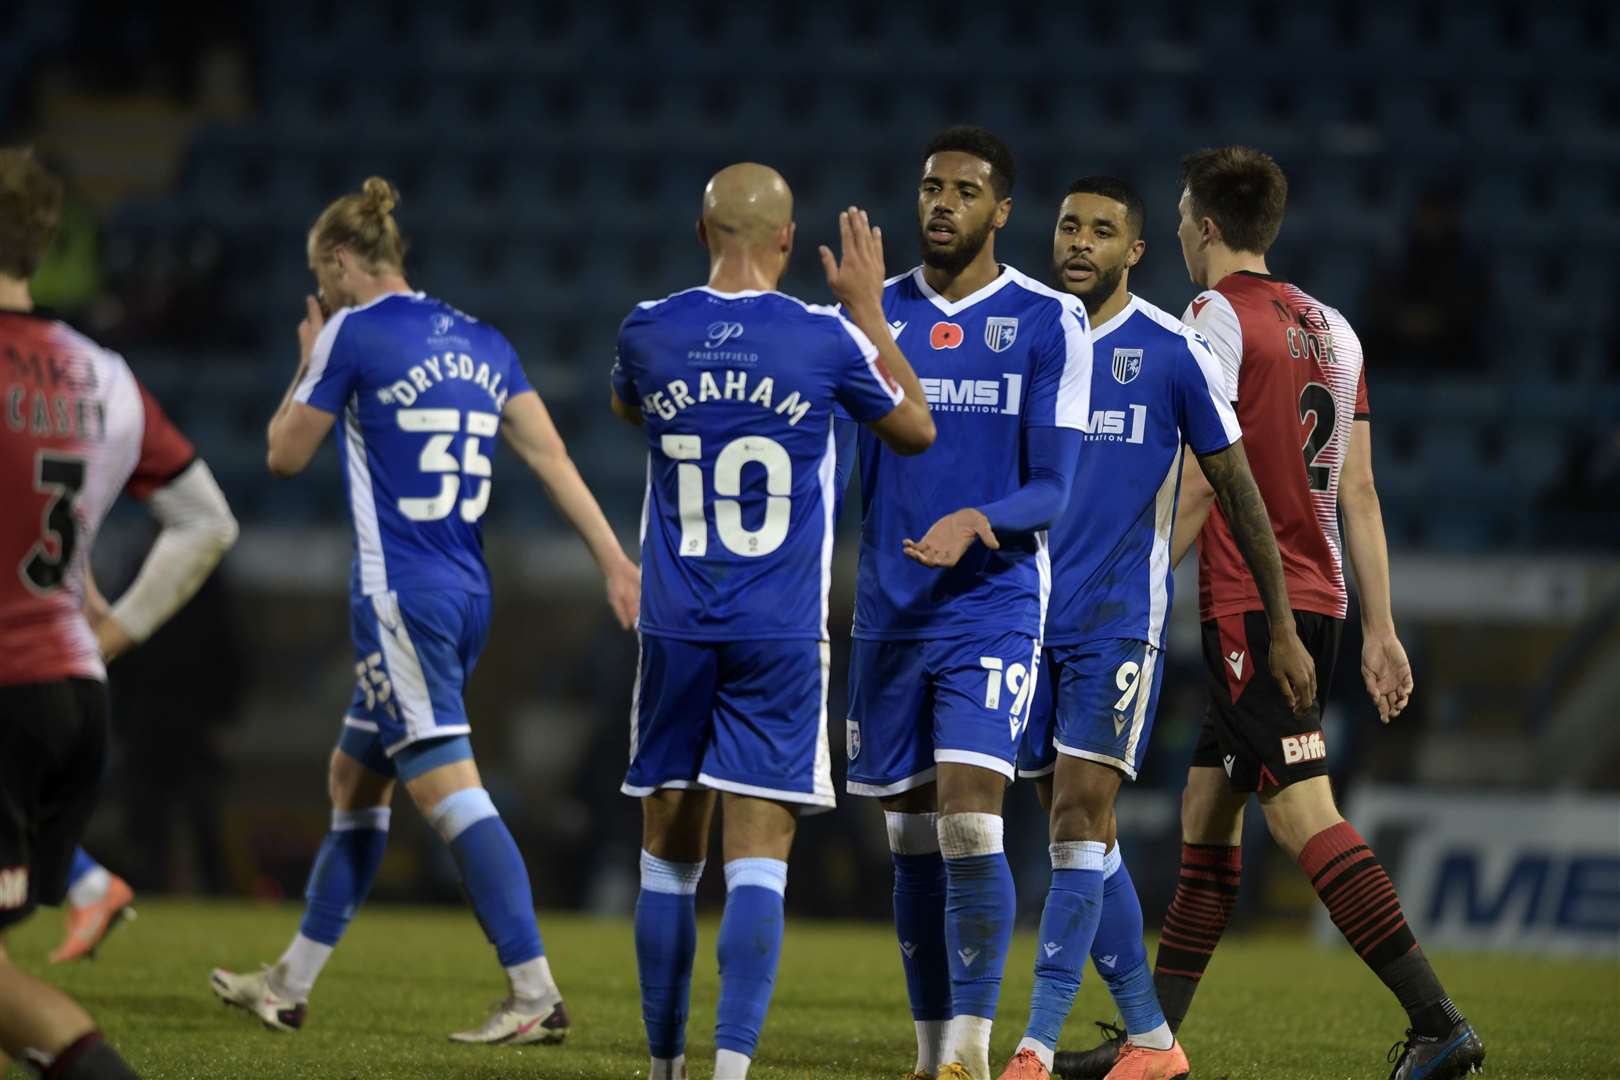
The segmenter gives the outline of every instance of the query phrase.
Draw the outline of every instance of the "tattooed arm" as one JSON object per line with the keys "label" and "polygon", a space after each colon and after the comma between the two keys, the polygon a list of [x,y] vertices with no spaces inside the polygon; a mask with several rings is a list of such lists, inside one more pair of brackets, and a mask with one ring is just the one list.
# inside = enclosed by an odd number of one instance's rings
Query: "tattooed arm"
{"label": "tattooed arm", "polygon": [[1272,640],[1271,670],[1296,712],[1306,709],[1316,696],[1315,665],[1297,635],[1279,551],[1264,501],[1255,481],[1240,440],[1222,451],[1200,456],[1197,463],[1229,525],[1234,540],[1254,578],[1265,609]]}

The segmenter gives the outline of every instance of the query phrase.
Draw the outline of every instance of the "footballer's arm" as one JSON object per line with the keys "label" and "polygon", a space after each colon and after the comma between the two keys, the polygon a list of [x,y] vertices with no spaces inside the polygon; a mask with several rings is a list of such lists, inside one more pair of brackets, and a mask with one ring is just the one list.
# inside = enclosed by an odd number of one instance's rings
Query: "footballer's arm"
{"label": "footballer's arm", "polygon": [[637,427],[643,426],[643,417],[640,409],[622,400],[616,391],[610,391],[610,405],[613,413],[621,419]]}
{"label": "footballer's arm", "polygon": [[300,362],[294,377],[267,429],[267,467],[274,476],[286,478],[299,474],[307,467],[335,422],[335,415],[296,400],[294,395],[307,376],[316,340],[325,326],[325,318],[316,300],[306,296],[306,318],[299,324]]}
{"label": "footballer's arm", "polygon": [[[1264,500],[1254,478],[1240,440],[1217,452],[1198,456],[1197,468],[1204,484],[1225,514],[1235,543],[1254,579],[1266,612],[1271,638],[1270,667],[1290,705],[1300,712],[1308,708],[1317,696],[1315,665],[1297,634],[1279,550]],[[1198,526],[1207,518],[1209,497],[1203,496],[1205,504]],[[1179,508],[1176,527],[1181,525]]]}
{"label": "footballer's arm", "polygon": [[161,528],[134,581],[108,610],[87,573],[87,607],[102,656],[109,659],[146,640],[190,599],[237,539],[239,527],[209,468],[198,458],[167,484],[152,493],[144,503]]}
{"label": "footballer's arm", "polygon": [[1340,483],[1339,503],[1343,513],[1346,546],[1357,586],[1363,634],[1362,673],[1368,691],[1385,723],[1405,709],[1414,687],[1409,661],[1396,633],[1392,615],[1387,542],[1371,464],[1370,421],[1357,420],[1353,423]]}
{"label": "footballer's arm", "polygon": [[556,506],[585,543],[604,576],[610,603],[623,628],[629,629],[635,622],[639,608],[640,574],[636,565],[627,558],[596,500],[579,473],[537,392],[528,391],[510,396],[502,413],[502,431],[508,444],[519,455],[539,479]]}
{"label": "footballer's arm", "polygon": [[1195,454],[1184,454],[1180,485],[1172,532],[1171,566],[1177,566],[1194,544],[1206,521],[1215,501],[1215,493],[1204,473]]}

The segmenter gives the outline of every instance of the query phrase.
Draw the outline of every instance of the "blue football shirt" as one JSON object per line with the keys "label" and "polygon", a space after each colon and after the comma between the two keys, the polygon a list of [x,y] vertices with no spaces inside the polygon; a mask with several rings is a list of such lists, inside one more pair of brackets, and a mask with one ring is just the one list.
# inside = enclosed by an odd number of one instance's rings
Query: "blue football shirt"
{"label": "blue football shirt", "polygon": [[508,397],[532,390],[513,348],[496,329],[422,293],[392,293],[333,314],[316,339],[306,375],[294,392],[296,400],[338,416],[339,451],[357,548],[351,584],[356,596],[400,589],[459,589],[487,594],[490,582],[483,556],[481,519],[490,499],[495,435]]}
{"label": "blue football shirt", "polygon": [[1184,443],[1201,455],[1223,450],[1241,438],[1237,419],[1223,392],[1221,371],[1203,338],[1162,310],[1133,295],[1124,310],[1093,330],[1094,364],[1085,439],[1067,510],[1050,531],[1055,582],[1043,640],[1050,644],[1079,644],[1103,638],[1130,638],[1163,648],[1173,584],[1170,550]]}
{"label": "blue football shirt", "polygon": [[1086,311],[1079,301],[1004,266],[995,281],[954,303],[937,294],[925,281],[920,267],[887,282],[884,294],[885,315],[924,388],[938,432],[932,449],[910,458],[889,452],[870,432],[862,431],[858,440],[862,483],[862,528],[854,636],[879,640],[930,640],[993,629],[1039,636],[1050,583],[1050,561],[1044,534],[1001,535],[999,551],[975,543],[955,567],[943,570],[925,567],[904,555],[902,540],[921,538],[937,519],[964,507],[983,506],[1016,491],[1027,479],[1022,437],[1025,427],[1065,427],[1083,430],[1089,412],[1092,348]]}
{"label": "blue football shirt", "polygon": [[637,306],[621,327],[612,381],[619,399],[642,410],[649,452],[647,489],[642,522],[642,632],[692,640],[825,639],[833,536],[835,454],[832,422],[835,403],[858,422],[879,420],[903,400],[904,393],[881,366],[875,346],[833,308],[809,305],[779,292],[726,293],[700,286]]}

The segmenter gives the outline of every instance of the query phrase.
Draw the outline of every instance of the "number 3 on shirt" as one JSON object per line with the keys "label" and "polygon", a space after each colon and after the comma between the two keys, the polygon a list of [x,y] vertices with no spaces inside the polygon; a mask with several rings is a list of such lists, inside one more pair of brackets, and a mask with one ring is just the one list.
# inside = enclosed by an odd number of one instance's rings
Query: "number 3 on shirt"
{"label": "number 3 on shirt", "polygon": [[488,507],[493,463],[479,449],[479,437],[493,437],[499,430],[499,416],[471,410],[465,414],[467,436],[460,461],[449,451],[457,434],[462,430],[462,414],[459,409],[400,409],[395,415],[401,431],[431,433],[419,457],[419,469],[426,474],[442,474],[439,495],[425,498],[398,498],[399,511],[409,520],[423,522],[439,521],[447,517],[456,506],[463,475],[482,479],[478,494],[460,501],[460,516],[464,522],[478,522]]}
{"label": "number 3 on shirt", "polygon": [[[715,530],[722,545],[733,554],[746,557],[761,557],[776,551],[786,539],[790,519],[791,457],[782,445],[768,437],[744,436],[729,442],[716,457],[713,472]],[[704,483],[701,465],[688,463],[702,459],[702,445],[700,436],[666,434],[661,437],[661,450],[669,459],[684,463],[677,465],[678,505],[681,523],[680,556],[701,558],[707,554],[708,526],[704,506]],[[742,469],[751,462],[765,466],[767,495],[764,520],[759,529],[744,529],[740,502]]]}

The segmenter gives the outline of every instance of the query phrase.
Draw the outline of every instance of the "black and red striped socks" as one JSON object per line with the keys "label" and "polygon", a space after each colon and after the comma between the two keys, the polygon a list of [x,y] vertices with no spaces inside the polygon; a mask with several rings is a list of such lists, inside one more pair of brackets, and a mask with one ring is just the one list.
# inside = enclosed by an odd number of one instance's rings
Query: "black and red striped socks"
{"label": "black and red striped socks", "polygon": [[1163,925],[1154,968],[1154,983],[1162,1010],[1173,1032],[1179,1029],[1211,957],[1234,910],[1241,877],[1241,850],[1239,846],[1183,844],[1181,867],[1177,886]]}
{"label": "black and red striped socks", "polygon": [[1404,915],[1392,881],[1364,840],[1348,822],[1341,822],[1313,836],[1302,849],[1298,861],[1339,930],[1361,958],[1394,993],[1409,1016],[1415,1033],[1427,1035],[1443,1035],[1461,1018],[1420,949]]}

